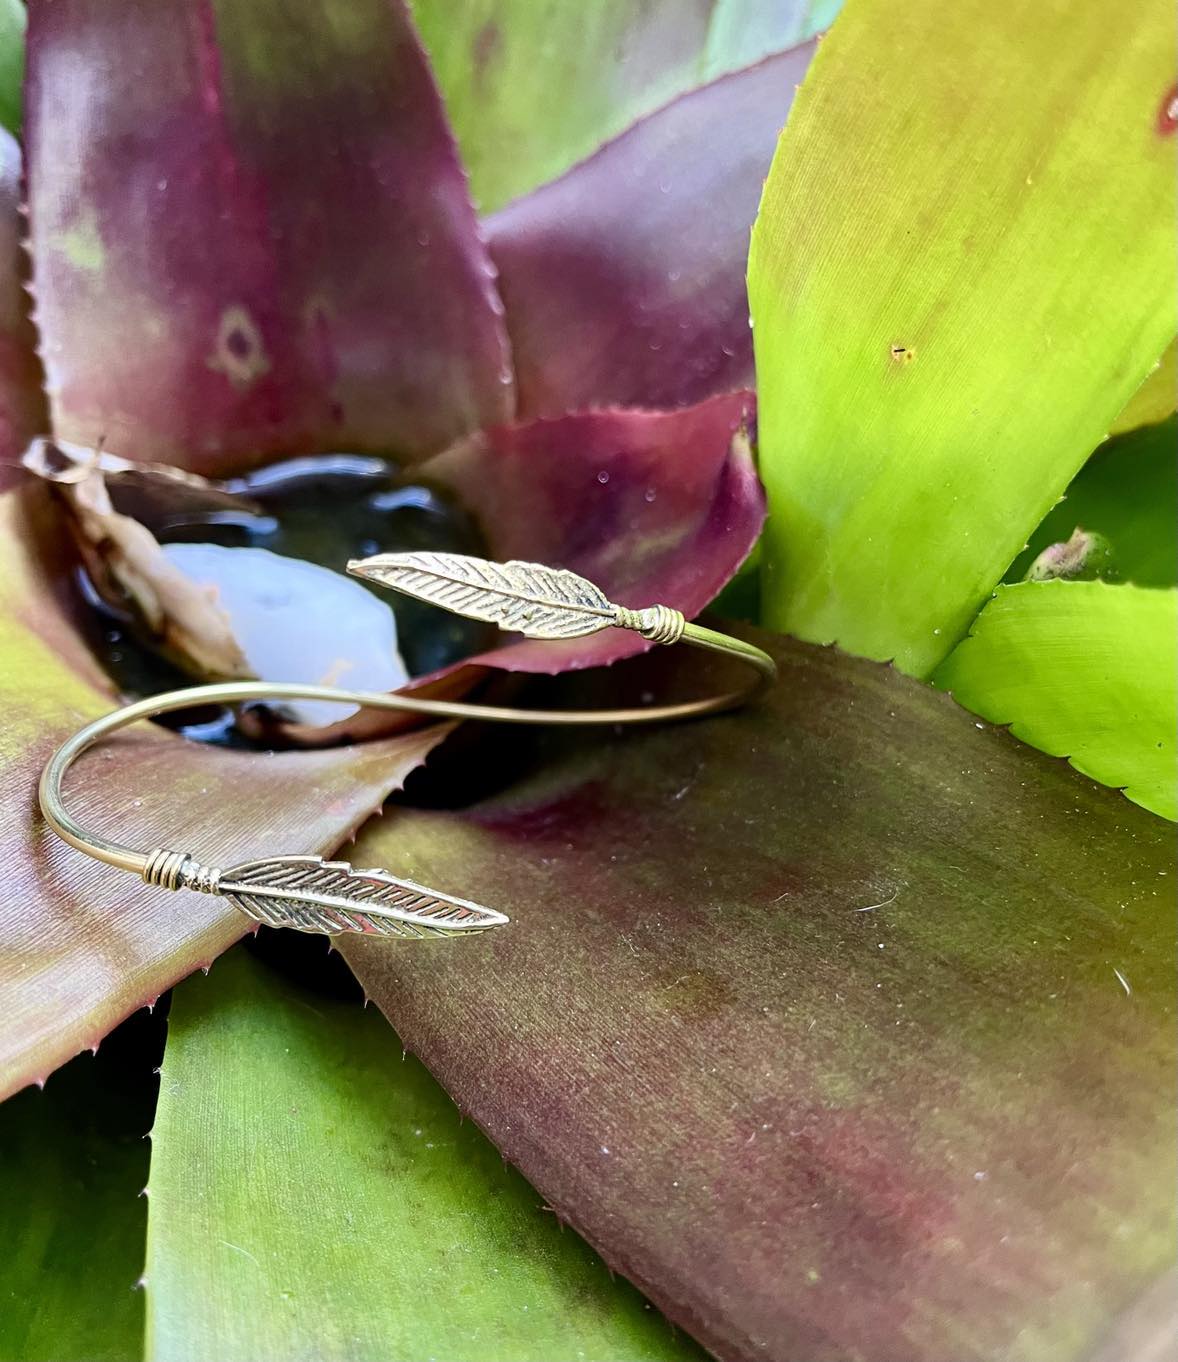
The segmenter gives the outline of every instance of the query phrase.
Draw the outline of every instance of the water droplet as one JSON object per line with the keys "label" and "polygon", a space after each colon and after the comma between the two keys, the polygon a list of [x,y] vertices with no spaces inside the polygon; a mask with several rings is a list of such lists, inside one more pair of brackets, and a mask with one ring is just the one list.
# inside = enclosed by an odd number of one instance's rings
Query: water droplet
{"label": "water droplet", "polygon": [[602,485],[608,484],[610,477],[608,471],[603,470],[598,472],[597,477],[597,481]]}
{"label": "water droplet", "polygon": [[657,494],[657,490],[654,488],[647,488],[644,493],[644,500],[648,503],[652,503],[656,500]]}
{"label": "water droplet", "polygon": [[418,244],[424,247],[429,245],[431,240],[429,231],[425,229],[420,229],[417,234],[417,240]]}

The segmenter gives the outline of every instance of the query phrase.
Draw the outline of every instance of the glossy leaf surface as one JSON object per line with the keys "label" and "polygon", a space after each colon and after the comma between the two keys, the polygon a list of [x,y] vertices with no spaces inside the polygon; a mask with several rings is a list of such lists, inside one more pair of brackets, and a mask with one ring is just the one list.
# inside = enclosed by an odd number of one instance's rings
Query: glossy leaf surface
{"label": "glossy leaf surface", "polygon": [[[890,668],[771,638],[782,678],[761,707],[697,725],[543,740],[532,776],[460,814],[402,810],[360,839],[369,860],[393,849],[419,878],[459,865],[466,883],[504,908],[513,924],[468,952],[391,952],[352,942],[346,956],[409,1045],[556,1209],[673,1318],[721,1357],[934,1362],[998,1357],[1046,1362],[1080,1359],[1172,1258],[1176,1177],[1172,1116],[1176,1092],[1172,832],[1160,821]],[[646,666],[675,664],[665,653],[640,665],[634,693],[661,688]],[[589,677],[552,700],[600,700]],[[720,683],[694,666],[683,687]],[[504,749],[518,771],[521,739],[514,734]]]}
{"label": "glossy leaf surface", "polygon": [[499,269],[523,416],[550,415],[589,405],[679,406],[752,383],[752,345],[745,280],[749,235],[776,140],[815,46],[810,42],[685,95],[636,124],[564,176],[494,214],[486,223],[490,249]]}
{"label": "glossy leaf surface", "polygon": [[[5,771],[0,816],[0,1096],[42,1076],[107,1033],[118,1021],[231,944],[248,926],[247,920],[222,899],[155,889],[69,849],[44,827],[35,803],[40,770],[56,747],[80,725],[116,704],[63,601],[71,589],[69,564],[44,547],[55,522],[44,523],[38,543],[32,499],[7,495],[0,504],[0,702],[6,719],[0,730],[0,764]],[[445,729],[424,730],[353,751],[342,749],[266,755],[191,744],[147,724],[82,759],[66,784],[71,809],[87,824],[145,849],[174,844],[225,863],[262,853],[333,851],[423,759]]]}
{"label": "glossy leaf surface", "polygon": [[54,0],[31,9],[27,113],[31,231],[38,313],[56,434],[138,459],[160,459],[205,471],[236,471],[288,451],[361,448],[408,459],[428,455],[469,430],[511,417],[514,399],[500,307],[444,112],[410,20],[400,0],[335,0],[326,6],[271,0],[187,0],[163,7],[152,0]]}
{"label": "glossy leaf surface", "polygon": [[439,80],[481,211],[487,212],[559,175],[637,119],[697,85],[800,42],[830,20],[838,5],[827,0],[665,0],[653,5],[607,0],[588,5],[575,0],[469,0],[458,8],[447,0],[413,0],[413,11]]}
{"label": "glossy leaf surface", "polygon": [[1128,798],[1167,818],[1178,819],[1178,652],[1178,589],[1153,589],[1095,581],[1049,581],[1003,585],[977,618],[970,634],[938,670],[934,680],[972,710],[995,722],[1009,725],[1016,736],[1056,756],[1068,757],[1078,770],[1125,791]]}
{"label": "glossy leaf surface", "polygon": [[[148,1357],[159,1362],[308,1357],[393,1362],[433,1357],[476,1362],[545,1362],[556,1357],[602,1362],[688,1362],[701,1356],[626,1284],[612,1279],[598,1258],[542,1206],[538,1196],[451,1103],[417,1061],[404,1059],[395,1035],[377,1013],[288,984],[239,950],[174,996],[152,1150],[148,1252]],[[410,946],[455,951],[471,964],[478,942]]]}
{"label": "glossy leaf surface", "polygon": [[753,238],[749,277],[758,369],[761,469],[771,501],[763,586],[768,623],[927,675],[957,642],[1014,556],[1145,378],[1175,331],[1176,263],[1173,247],[1174,128],[1166,116],[1174,82],[1172,15],[1157,2],[1115,24],[1101,4],[1048,0],[1018,14],[1016,42],[1009,11],[981,0],[946,7],[934,1],[853,0],[819,48],[778,149]]}

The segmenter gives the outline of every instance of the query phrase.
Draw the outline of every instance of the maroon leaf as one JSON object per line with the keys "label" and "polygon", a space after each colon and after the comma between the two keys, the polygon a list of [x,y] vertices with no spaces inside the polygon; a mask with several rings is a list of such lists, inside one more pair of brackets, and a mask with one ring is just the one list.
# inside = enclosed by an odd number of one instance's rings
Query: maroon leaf
{"label": "maroon leaf", "polygon": [[[423,473],[452,489],[481,522],[492,558],[532,561],[570,569],[592,580],[620,605],[645,606],[662,601],[694,617],[715,597],[749,552],[763,521],[764,502],[751,457],[747,434],[753,406],[752,394],[738,391],[680,411],[594,411],[495,429],[472,437],[426,465]],[[563,643],[516,641],[475,659],[513,670],[551,672],[610,662],[649,647],[635,634],[615,630]]]}
{"label": "maroon leaf", "polygon": [[749,234],[776,141],[815,45],[810,42],[683,96],[640,122],[560,179],[511,204],[488,220],[487,229],[507,311],[523,416],[535,416],[606,403],[675,407],[751,383],[753,366],[745,281]]}
{"label": "maroon leaf", "polygon": [[[553,1205],[676,1320],[724,1359],[789,1358],[924,1362],[1033,1355],[1054,1362],[1083,1357],[1172,1256],[1174,1227],[1173,833],[1162,823],[887,667],[776,639],[782,679],[763,706],[687,728],[544,739],[535,777],[461,814],[405,810],[361,838],[362,859],[391,849],[418,878],[461,866],[465,889],[506,910],[513,922],[475,955],[348,948],[348,959],[402,1036]],[[562,698],[601,699],[599,679],[561,682]],[[625,671],[643,688],[665,653]]]}
{"label": "maroon leaf", "polygon": [[28,298],[23,282],[25,264],[20,241],[23,224],[19,213],[21,164],[19,145],[6,130],[0,128],[0,491],[9,486],[19,476],[17,461],[31,437],[46,428],[47,417],[41,383],[40,367],[35,356],[33,328],[28,319]]}
{"label": "maroon leaf", "polygon": [[[517,558],[571,568],[593,579],[616,602],[637,607],[662,602],[695,616],[712,600],[749,552],[763,520],[764,503],[749,451],[747,427],[752,418],[752,394],[735,393],[672,412],[600,411],[494,429],[461,442],[423,467],[422,477],[444,485],[476,515],[493,558]],[[492,650],[423,680],[410,689],[439,698],[461,698],[490,665],[512,671],[552,672],[608,663],[650,646],[634,633],[613,630],[564,644],[525,642],[491,632]],[[326,727],[296,723],[282,726],[284,741],[318,745],[391,733],[418,725],[418,718],[384,711],[365,711]],[[340,634],[321,630],[305,661],[322,658],[322,672],[311,671],[313,679],[330,679],[330,661],[351,657]],[[183,619],[169,620],[166,639],[191,638],[199,618],[189,609]],[[251,638],[234,623],[236,636],[249,657]],[[166,479],[156,489],[159,496],[168,491]]]}
{"label": "maroon leaf", "polygon": [[[753,414],[751,393],[732,393],[677,412],[595,411],[491,430],[469,438],[424,466],[422,476],[448,488],[476,515],[487,542],[487,555],[498,560],[517,559],[573,569],[596,583],[615,602],[636,607],[662,602],[695,616],[714,598],[748,553],[764,519],[764,500],[751,458],[746,427]],[[434,698],[462,698],[490,667],[513,671],[552,673],[607,664],[651,647],[633,632],[613,630],[562,643],[528,641],[491,631],[490,650],[425,678],[405,689]],[[284,736],[300,744],[356,740],[405,729],[419,722],[414,717],[369,709],[329,727],[287,726]]]}
{"label": "maroon leaf", "polygon": [[[55,591],[69,567],[40,553],[29,540],[26,498],[0,497],[0,700],[4,713],[0,827],[0,1098],[40,1077],[88,1045],[95,1045],[121,1019],[230,945],[249,925],[226,901],[195,894],[167,894],[73,852],[47,831],[36,810],[35,789],[41,768],[56,746],[81,724],[114,704]],[[446,730],[437,727],[352,750],[250,754],[191,744],[147,725],[80,761],[67,786],[71,803],[88,822],[143,847],[174,845],[230,861],[282,850],[330,852],[420,763]]]}
{"label": "maroon leaf", "polygon": [[118,453],[218,472],[289,450],[338,445],[416,459],[472,429],[511,416],[513,395],[499,300],[436,89],[401,0],[335,0],[325,5],[276,0],[185,0],[165,6],[151,0],[45,0],[30,12],[27,109],[31,227],[38,311],[56,434],[88,445],[103,440]]}

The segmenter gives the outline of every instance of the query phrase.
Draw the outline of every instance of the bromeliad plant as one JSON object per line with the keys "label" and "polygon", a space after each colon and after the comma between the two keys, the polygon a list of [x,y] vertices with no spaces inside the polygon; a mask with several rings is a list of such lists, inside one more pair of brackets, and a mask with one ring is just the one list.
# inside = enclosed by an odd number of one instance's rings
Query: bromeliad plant
{"label": "bromeliad plant", "polygon": [[[660,599],[696,614],[742,562],[760,527],[764,505],[749,455],[752,356],[742,275],[749,227],[773,142],[810,52],[803,46],[683,96],[559,179],[478,222],[427,61],[406,12],[383,0],[329,10],[258,2],[214,12],[200,6],[49,4],[31,10],[25,132],[32,283],[53,438],[61,444],[221,476],[291,453],[372,450],[413,465],[477,516],[488,556],[554,562],[584,573],[623,604]],[[163,835],[168,801],[205,791],[196,829],[244,849],[254,824],[271,827],[295,849],[304,818],[325,852],[347,837],[439,740],[437,729],[354,754],[338,749],[272,763],[212,752],[180,767],[170,745],[148,746],[134,781],[140,823]],[[22,913],[15,940],[41,939],[36,970],[15,969],[9,982],[44,1020],[4,1040],[11,1085],[40,1076],[236,938],[241,925],[218,914],[149,921],[144,898],[142,932],[125,920],[134,964],[112,976],[64,932],[55,950]],[[145,528],[93,493],[93,479],[73,487],[72,513],[102,580],[131,601],[170,655],[229,674],[243,672],[249,642],[159,550]],[[67,617],[46,599],[47,570],[9,566],[15,651],[51,636],[52,662],[41,673],[42,704],[57,699],[59,722],[20,742],[21,787],[74,717],[78,681],[98,678]],[[605,635],[563,648],[511,645],[433,683],[454,692],[484,662],[526,670],[610,662],[642,643]],[[21,823],[10,851],[21,894],[48,905],[60,899],[59,864],[27,857],[28,823]],[[717,212],[698,214],[699,178],[725,126],[738,127],[710,190],[723,195]],[[331,636],[306,645],[320,670],[300,679],[361,678]],[[338,567],[361,546],[341,538],[334,552]],[[172,479],[176,497],[218,495]],[[28,515],[11,509],[10,553]],[[113,79],[114,52],[140,54]],[[88,707],[102,709],[109,689],[100,679]],[[113,905],[127,898],[113,883],[97,891]],[[75,1001],[63,1010],[50,997],[64,988]],[[313,813],[299,790],[320,786]],[[658,213],[635,211],[656,197]]]}
{"label": "bromeliad plant", "polygon": [[[1046,3],[1015,20],[983,4],[852,0],[810,64],[819,8],[659,5],[416,4],[444,106],[408,14],[391,0],[334,5],[38,0],[30,6],[23,169],[42,386],[20,291],[16,142],[6,143],[11,242],[1,355],[7,460],[3,666],[8,811],[0,835],[4,1091],[44,1075],[237,938],[239,923],[210,899],[169,905],[79,868],[34,822],[30,788],[52,746],[112,696],[80,629],[63,504],[99,587],[132,603],[172,658],[203,671],[249,667],[242,621],[217,609],[153,537],[178,502],[222,510],[244,472],[286,457],[341,450],[386,456],[463,503],[494,556],[541,559],[583,571],[624,603],[702,608],[740,565],[762,520],[750,441],[770,500],[758,580],[764,620],[809,643],[764,634],[783,679],[764,706],[728,720],[638,736],[446,746],[421,797],[363,831],[352,858],[479,893],[511,912],[513,928],[455,950],[348,945],[347,963],[403,1039],[554,1209],[691,1336],[722,1358],[1081,1358],[1112,1329],[1111,1355],[1130,1355],[1154,1316],[1133,1313],[1172,1245],[1172,864],[1174,674],[1173,389],[1146,378],[1176,330],[1170,212],[1175,105],[1167,14],[1112,28],[1102,8]],[[158,1357],[689,1358],[697,1351],[556,1224],[373,1015],[284,978],[240,953],[175,991],[152,1144],[146,1250],[148,1354]],[[126,1141],[150,1120],[150,1086],[123,1028],[116,1042],[0,1110],[11,1255],[0,1356],[136,1356],[146,1154]],[[182,806],[193,845],[333,850],[445,736],[432,729],[270,756],[143,736],[114,770],[78,774],[93,819],[150,837]],[[562,698],[603,704],[690,685],[669,656],[585,671],[626,651],[609,637],[559,656]],[[416,682],[454,692],[499,669],[549,670],[549,658],[517,643]],[[922,684],[926,679],[1155,812],[1148,813]],[[55,501],[14,465],[32,437],[47,434],[34,463],[65,486]],[[448,110],[470,169],[477,219],[447,125]]]}

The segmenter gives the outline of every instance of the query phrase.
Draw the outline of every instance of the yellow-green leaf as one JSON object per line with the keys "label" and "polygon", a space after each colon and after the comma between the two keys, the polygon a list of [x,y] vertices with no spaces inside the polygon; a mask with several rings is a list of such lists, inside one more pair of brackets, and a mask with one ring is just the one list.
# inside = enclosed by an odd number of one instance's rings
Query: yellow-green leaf
{"label": "yellow-green leaf", "polygon": [[1012,565],[1005,578],[1011,582],[1021,581],[1037,557],[1052,545],[1066,543],[1076,529],[1101,535],[1110,545],[1112,577],[1141,586],[1173,586],[1178,584],[1178,526],[1174,517],[1178,501],[1178,417],[1158,424],[1139,428],[1112,439],[1096,451],[1067,489],[1066,496],[1056,505],[1033,534],[1027,548]]}
{"label": "yellow-green leaf", "polygon": [[501,0],[412,0],[412,8],[439,82],[480,210],[489,212],[561,173],[640,117],[698,85],[804,40],[832,17],[839,0],[776,0],[769,6],[754,0],[665,0],[637,5],[625,0]]}
{"label": "yellow-green leaf", "polygon": [[595,1362],[699,1362],[701,1354],[599,1260],[572,1231],[564,1231],[539,1197],[453,1105],[377,1013],[290,985],[239,950],[203,978],[175,992],[152,1146],[147,1263],[148,1357],[159,1362],[312,1358],[356,1362],[420,1362],[428,1358],[483,1362],[536,1362],[573,1357]]}
{"label": "yellow-green leaf", "polygon": [[1015,734],[1052,755],[1068,757],[1077,769],[1106,784],[1123,787],[1128,798],[1167,818],[1178,819],[1178,771],[1175,764],[1178,715],[1178,590],[1105,583],[1055,580],[1003,586],[979,616],[972,632],[935,674],[936,684],[951,691],[961,703],[995,723],[1009,724]]}
{"label": "yellow-green leaf", "polygon": [[772,625],[928,674],[960,637],[991,589],[1087,456],[1104,437],[1175,331],[1174,173],[1172,8],[1155,0],[1118,15],[1096,0],[1047,0],[1015,10],[989,1],[852,0],[818,50],[778,148],[754,233],[749,278],[758,373],[762,470],[772,504],[765,545],[764,611]]}
{"label": "yellow-green leaf", "polygon": [[1178,340],[1171,340],[1157,364],[1134,393],[1110,429],[1109,436],[1116,436],[1144,426],[1160,422],[1174,413],[1178,400]]}

